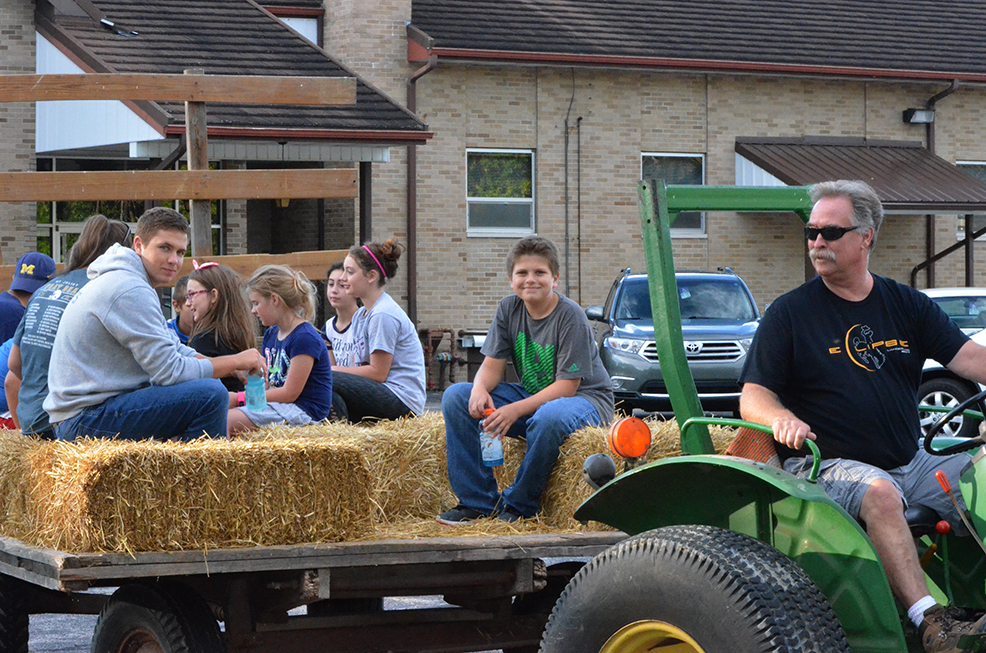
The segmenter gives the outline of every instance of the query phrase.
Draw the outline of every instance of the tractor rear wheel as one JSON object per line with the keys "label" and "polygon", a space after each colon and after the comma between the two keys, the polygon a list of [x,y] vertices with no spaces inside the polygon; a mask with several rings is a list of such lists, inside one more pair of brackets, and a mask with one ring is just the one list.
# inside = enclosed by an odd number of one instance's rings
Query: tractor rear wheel
{"label": "tractor rear wheel", "polygon": [[849,651],[845,635],[828,601],[799,566],[777,550],[753,538],[726,529],[694,525],[665,527],[634,536],[598,555],[576,575],[561,596],[549,619],[539,653],[643,653],[667,646],[682,653],[836,653]]}

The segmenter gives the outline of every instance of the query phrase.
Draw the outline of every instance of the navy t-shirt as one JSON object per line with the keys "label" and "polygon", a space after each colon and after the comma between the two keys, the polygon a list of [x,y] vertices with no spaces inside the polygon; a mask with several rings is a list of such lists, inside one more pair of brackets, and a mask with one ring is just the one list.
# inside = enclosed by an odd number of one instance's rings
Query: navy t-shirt
{"label": "navy t-shirt", "polygon": [[9,292],[2,292],[0,295],[0,342],[4,342],[12,337],[25,312],[25,308],[15,296]]}
{"label": "navy t-shirt", "polygon": [[[928,357],[946,366],[968,339],[935,303],[921,292],[874,274],[874,287],[867,298],[859,302],[847,301],[833,294],[818,277],[778,299],[769,306],[758,329],[740,380],[761,385],[777,394],[782,404],[813,429],[822,458],[848,458],[886,469],[908,464],[916,452],[921,431],[917,408],[917,392],[924,362]],[[806,455],[777,444],[780,458]]]}
{"label": "navy t-shirt", "polygon": [[269,327],[264,334],[262,347],[269,371],[270,387],[282,387],[287,379],[291,358],[300,355],[310,355],[315,361],[306,383],[299,397],[293,403],[303,410],[316,422],[328,417],[332,396],[331,366],[326,345],[318,330],[307,321],[295,327],[283,340],[278,340],[279,329],[275,326]]}

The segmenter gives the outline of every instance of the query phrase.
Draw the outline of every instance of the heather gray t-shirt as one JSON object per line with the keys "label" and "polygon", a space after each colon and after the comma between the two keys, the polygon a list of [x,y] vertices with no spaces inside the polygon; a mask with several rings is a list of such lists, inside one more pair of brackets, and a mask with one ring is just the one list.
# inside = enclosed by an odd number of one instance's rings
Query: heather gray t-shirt
{"label": "heather gray t-shirt", "polygon": [[612,422],[614,415],[614,400],[610,377],[603,366],[584,311],[577,303],[559,294],[559,303],[549,315],[541,319],[531,318],[522,299],[514,295],[501,300],[481,351],[486,356],[503,360],[512,359],[522,384],[528,393],[535,394],[559,379],[582,379],[576,394],[585,398],[596,408],[603,423]]}

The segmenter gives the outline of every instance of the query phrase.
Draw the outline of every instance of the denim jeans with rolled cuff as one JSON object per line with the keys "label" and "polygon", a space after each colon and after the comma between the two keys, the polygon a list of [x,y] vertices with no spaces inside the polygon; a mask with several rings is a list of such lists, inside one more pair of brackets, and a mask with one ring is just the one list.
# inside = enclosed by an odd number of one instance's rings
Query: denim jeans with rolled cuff
{"label": "denim jeans with rolled cuff", "polygon": [[[445,390],[442,400],[442,409],[445,421],[448,469],[451,486],[460,504],[488,515],[498,513],[508,506],[525,517],[532,517],[538,512],[542,492],[559,454],[559,448],[573,432],[586,426],[600,426],[602,422],[597,410],[589,401],[581,397],[565,397],[546,402],[533,413],[517,420],[508,431],[507,436],[526,439],[527,451],[512,484],[500,494],[492,469],[483,465],[479,441],[479,421],[468,413],[468,403],[473,383],[457,383]],[[491,393],[494,405],[498,408],[531,397],[520,384],[501,383]]]}
{"label": "denim jeans with rolled cuff", "polygon": [[78,414],[55,425],[55,433],[59,440],[73,440],[79,437],[96,437],[138,440],[153,438],[161,440],[175,438],[186,441],[207,435],[211,437],[226,437],[229,403],[229,394],[221,382],[215,379],[199,379],[168,386],[150,386],[115,396],[98,405],[86,408]]}

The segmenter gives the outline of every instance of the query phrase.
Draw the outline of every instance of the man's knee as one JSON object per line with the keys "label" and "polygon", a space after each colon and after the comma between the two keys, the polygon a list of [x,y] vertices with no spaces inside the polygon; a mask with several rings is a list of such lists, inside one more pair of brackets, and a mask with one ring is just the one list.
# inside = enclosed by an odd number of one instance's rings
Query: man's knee
{"label": "man's knee", "polygon": [[860,519],[868,523],[874,518],[878,519],[882,516],[893,515],[898,515],[902,518],[904,506],[903,500],[897,487],[891,482],[885,479],[877,479],[869,485],[863,497],[859,514]]}

